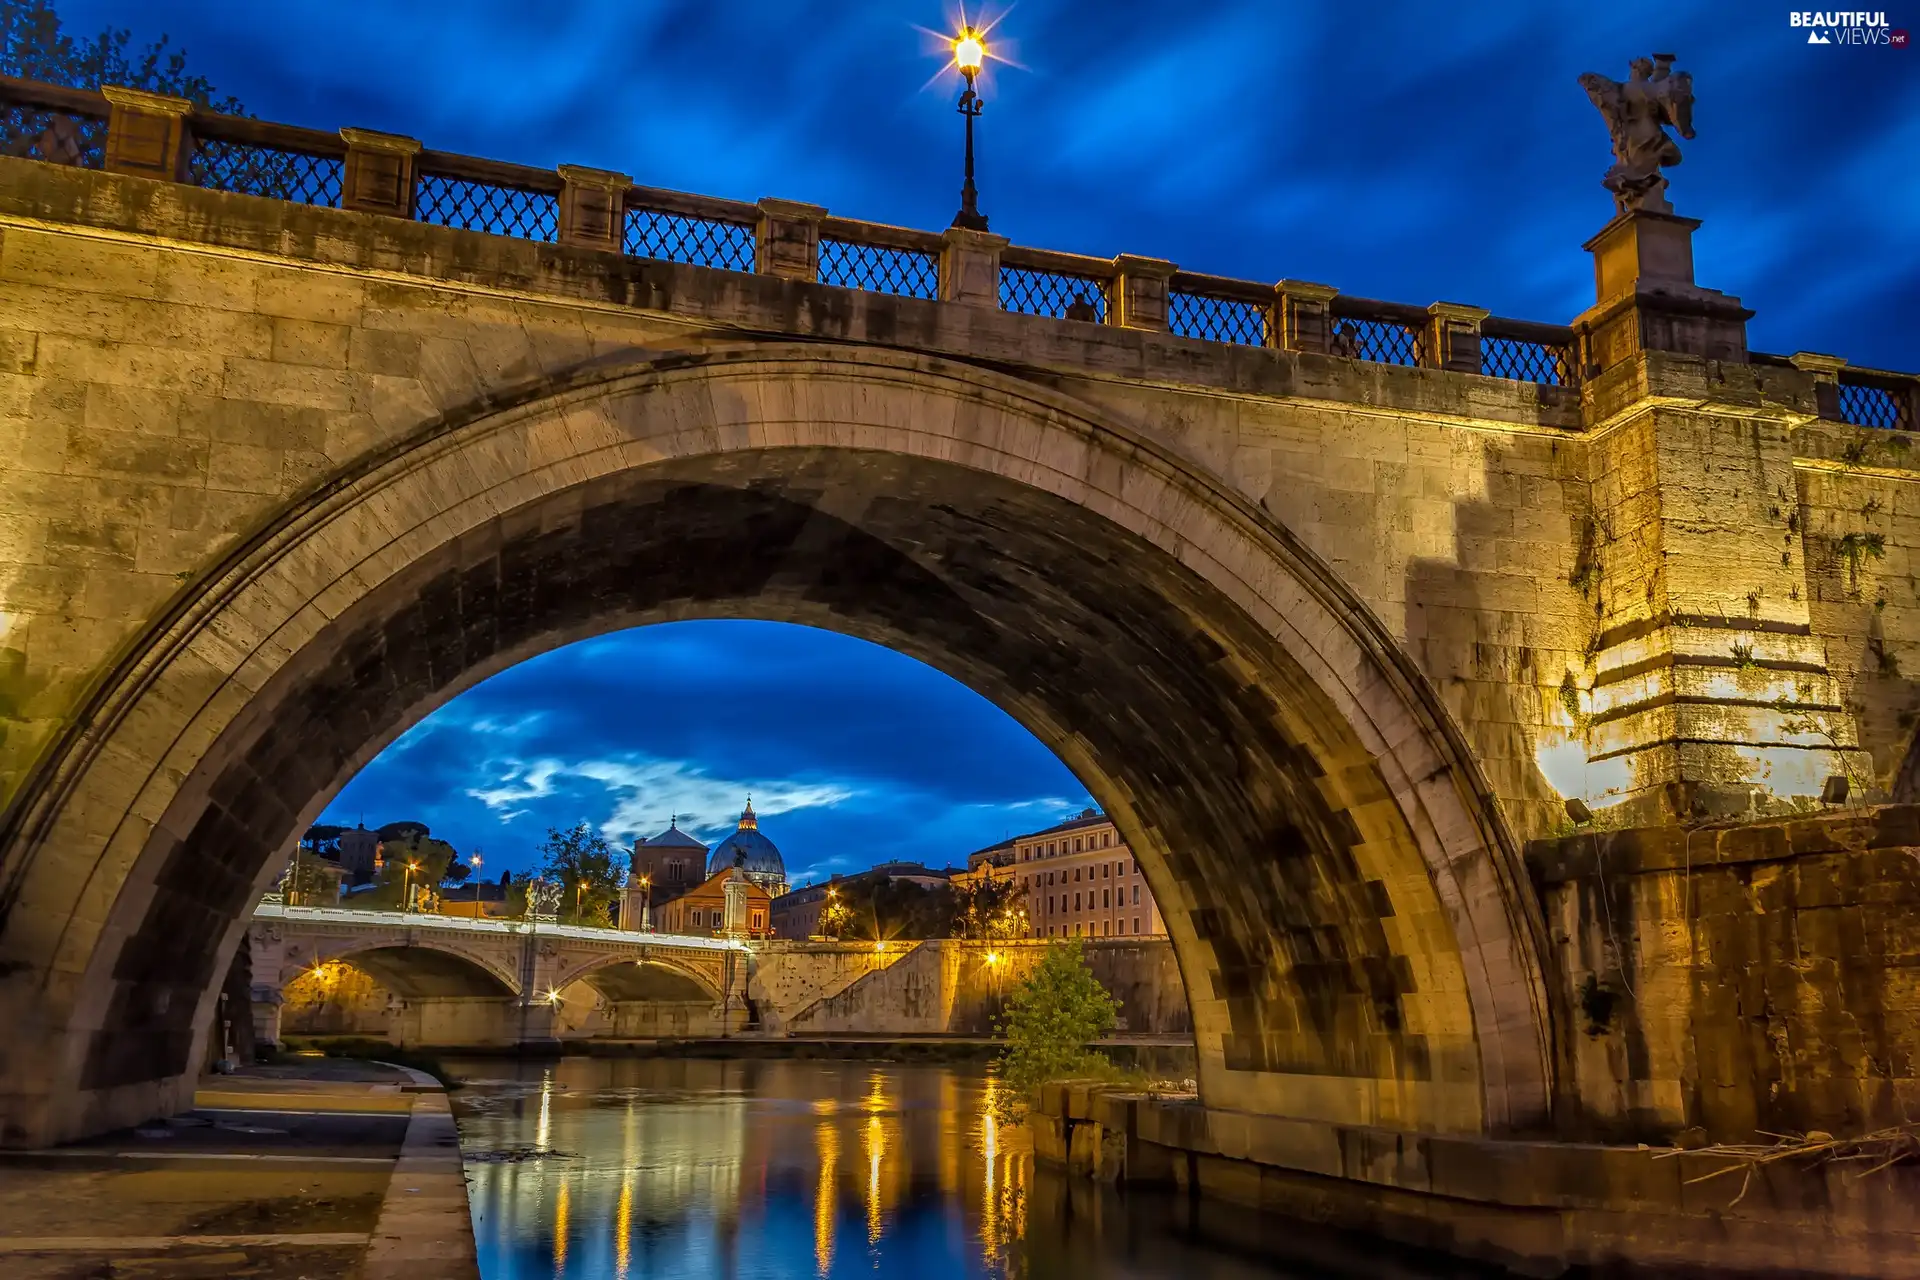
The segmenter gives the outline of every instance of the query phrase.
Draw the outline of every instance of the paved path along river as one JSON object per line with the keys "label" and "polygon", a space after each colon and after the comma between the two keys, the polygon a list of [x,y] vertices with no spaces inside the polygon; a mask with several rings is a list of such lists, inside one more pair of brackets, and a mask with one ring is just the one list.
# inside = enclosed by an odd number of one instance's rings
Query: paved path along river
{"label": "paved path along river", "polygon": [[981,1068],[836,1061],[572,1060],[543,1063],[479,1060],[447,1064],[467,1085],[453,1095],[464,1148],[482,1280],[785,1280],[806,1277],[1011,1278],[1091,1280],[1170,1276],[1185,1280],[1304,1280],[1309,1276],[1432,1277],[1476,1274],[1461,1267],[1386,1253],[1376,1246],[1173,1194],[1117,1193],[1035,1170],[1024,1131],[992,1120],[995,1081]]}

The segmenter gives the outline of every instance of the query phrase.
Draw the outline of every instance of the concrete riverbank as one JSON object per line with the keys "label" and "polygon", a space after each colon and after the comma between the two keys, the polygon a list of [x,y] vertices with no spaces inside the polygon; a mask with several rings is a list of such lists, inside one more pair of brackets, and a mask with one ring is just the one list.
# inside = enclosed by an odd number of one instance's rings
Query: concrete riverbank
{"label": "concrete riverbank", "polygon": [[298,1057],[204,1081],[190,1113],[62,1147],[0,1153],[0,1274],[12,1280],[69,1280],[73,1277],[154,1275],[176,1280],[227,1277],[280,1280],[317,1276],[359,1280],[478,1280],[459,1145],[443,1089],[432,1077],[408,1068],[371,1062]]}
{"label": "concrete riverbank", "polygon": [[1753,1163],[1730,1151],[1402,1133],[1203,1107],[1196,1098],[1129,1094],[1082,1082],[1045,1085],[1029,1121],[1036,1160],[1096,1182],[1180,1188],[1213,1199],[1543,1277],[1580,1272],[1761,1277],[1920,1278],[1920,1166],[1822,1159],[1817,1155]]}
{"label": "concrete riverbank", "polygon": [[[766,1059],[824,1059],[940,1063],[982,1063],[997,1060],[1005,1048],[1005,1041],[994,1037],[941,1035],[908,1036],[844,1034],[819,1036],[674,1037],[556,1041],[544,1046],[425,1046],[408,1051],[422,1058],[543,1057]],[[1190,1037],[1114,1036],[1092,1045],[1119,1066],[1155,1079],[1182,1080],[1194,1077],[1196,1059]],[[375,1057],[387,1046],[363,1037],[290,1037],[292,1047]]]}

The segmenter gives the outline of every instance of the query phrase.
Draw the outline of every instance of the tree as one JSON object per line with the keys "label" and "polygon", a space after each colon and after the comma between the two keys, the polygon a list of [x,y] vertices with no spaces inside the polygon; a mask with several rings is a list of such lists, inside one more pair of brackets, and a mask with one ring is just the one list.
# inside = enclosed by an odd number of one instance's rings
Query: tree
{"label": "tree", "polygon": [[561,886],[559,916],[563,922],[602,925],[610,923],[611,911],[624,881],[624,870],[619,854],[602,834],[583,821],[567,831],[549,829],[547,840],[541,846],[543,877]]}
{"label": "tree", "polygon": [[953,919],[951,936],[969,939],[1002,940],[1026,936],[1025,914],[1016,883],[1011,876],[997,879],[985,878],[949,888],[953,898]]}
{"label": "tree", "polygon": [[1002,1093],[1004,1119],[1016,1120],[1031,1103],[1040,1086],[1050,1081],[1075,1078],[1117,1079],[1120,1074],[1109,1060],[1089,1046],[1114,1028],[1119,1007],[1087,965],[1079,938],[1050,942],[1032,973],[1011,992],[999,1028],[1008,1043],[1000,1058],[1001,1076],[1007,1087]]}
{"label": "tree", "polygon": [[837,940],[845,935],[853,919],[853,911],[840,897],[837,889],[829,888],[826,901],[820,916],[819,925],[821,936]]}
{"label": "tree", "polygon": [[74,37],[65,33],[51,0],[0,0],[0,74],[92,90],[109,83],[188,99],[201,108],[227,114],[245,114],[242,104],[230,95],[218,96],[210,80],[186,70],[186,50],[173,47],[165,34],[151,44],[135,48],[130,30],[107,27],[94,37]]}
{"label": "tree", "polygon": [[[246,114],[240,101],[230,96],[217,96],[210,80],[187,71],[185,51],[171,47],[167,36],[137,49],[128,30],[108,27],[92,39],[65,34],[50,0],[0,0],[0,74],[86,89],[120,85],[188,99],[198,107],[227,114]],[[107,125],[105,120],[78,119],[64,113],[15,108],[0,109],[0,152],[98,168],[102,161]],[[285,194],[284,175],[268,174],[258,182],[256,194]]]}
{"label": "tree", "polygon": [[303,844],[297,847],[282,885],[282,892],[288,905],[301,906],[329,906],[334,904],[336,880],[325,872],[328,861]]}
{"label": "tree", "polygon": [[951,936],[955,897],[947,886],[931,889],[902,878],[890,878],[877,874],[868,879],[843,882],[841,896],[849,911],[841,936],[875,940],[929,939]]}
{"label": "tree", "polygon": [[400,840],[382,842],[382,866],[375,878],[373,888],[352,898],[353,904],[371,909],[396,910],[405,908],[409,891],[417,898],[419,890],[432,888],[442,882],[456,857],[453,847],[445,842],[421,834]]}

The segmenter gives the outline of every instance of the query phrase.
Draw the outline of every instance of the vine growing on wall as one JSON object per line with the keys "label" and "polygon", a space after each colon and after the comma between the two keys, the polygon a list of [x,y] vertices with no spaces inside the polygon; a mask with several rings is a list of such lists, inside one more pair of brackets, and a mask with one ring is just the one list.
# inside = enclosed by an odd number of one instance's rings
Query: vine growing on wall
{"label": "vine growing on wall", "polygon": [[1850,592],[1857,596],[1860,590],[1860,575],[1862,564],[1867,561],[1883,559],[1885,554],[1885,539],[1883,534],[1876,532],[1853,532],[1833,540],[1833,547],[1836,557],[1847,566]]}

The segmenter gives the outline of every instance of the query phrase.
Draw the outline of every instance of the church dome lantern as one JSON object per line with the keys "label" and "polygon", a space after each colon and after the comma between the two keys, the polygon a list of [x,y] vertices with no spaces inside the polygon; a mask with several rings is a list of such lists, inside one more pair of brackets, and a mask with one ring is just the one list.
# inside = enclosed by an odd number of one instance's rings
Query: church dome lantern
{"label": "church dome lantern", "polygon": [[775,897],[787,892],[787,877],[783,858],[777,846],[759,830],[758,818],[749,798],[735,831],[712,846],[707,868],[709,877],[738,867],[749,879]]}

